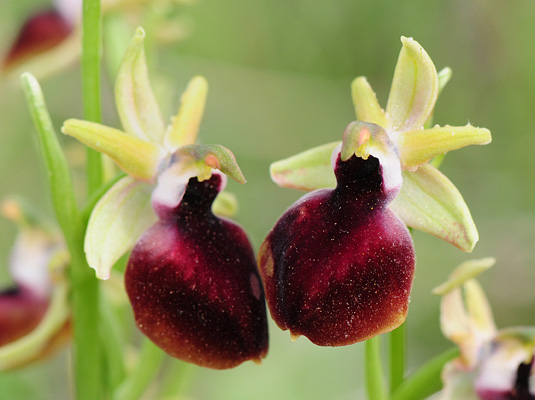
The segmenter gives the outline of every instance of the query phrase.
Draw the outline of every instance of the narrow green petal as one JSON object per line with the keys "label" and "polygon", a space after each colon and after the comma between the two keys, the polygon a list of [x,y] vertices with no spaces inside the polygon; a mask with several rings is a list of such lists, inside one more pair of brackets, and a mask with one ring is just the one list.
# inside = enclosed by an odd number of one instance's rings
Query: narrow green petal
{"label": "narrow green petal", "polygon": [[136,179],[147,181],[153,181],[160,163],[166,155],[165,149],[153,143],[130,136],[119,130],[95,123],[81,120],[70,119],[64,122],[62,129],[63,133],[74,137],[93,149],[104,153],[114,159],[121,169]]}
{"label": "narrow green petal", "polygon": [[[497,331],[490,305],[486,296],[480,284],[474,279],[470,279],[464,284],[466,305],[472,323],[479,337],[483,338],[485,340],[489,340],[493,337]],[[492,260],[493,264],[495,261],[493,258]]]}
{"label": "narrow green petal", "polygon": [[142,28],[138,28],[135,35],[125,53],[115,84],[115,98],[120,119],[126,132],[137,138],[150,141],[158,144],[162,144],[165,126],[161,113],[150,84],[144,49],[144,41],[145,33]]}
{"label": "narrow green petal", "polygon": [[376,124],[385,128],[387,124],[385,114],[379,104],[375,93],[369,84],[365,77],[357,77],[352,83],[351,87],[352,93],[352,97],[355,109],[357,120]]}
{"label": "narrow green petal", "polygon": [[331,162],[331,157],[333,150],[341,143],[337,141],[313,148],[288,158],[272,163],[270,167],[270,172],[272,180],[279,186],[301,190],[310,191],[321,188],[332,188],[336,186],[336,181]]}
{"label": "narrow green petal", "polygon": [[221,191],[217,196],[212,206],[212,212],[218,216],[231,217],[235,216],[238,210],[238,202],[236,196],[232,193],[225,191]]}
{"label": "narrow green petal", "polygon": [[173,150],[185,145],[195,144],[205,105],[208,88],[208,83],[203,77],[198,76],[191,79],[186,90],[182,95],[180,108],[178,114],[173,119],[172,124],[166,133],[165,143],[168,149]]}
{"label": "narrow green petal", "polygon": [[478,239],[478,233],[470,212],[461,194],[448,178],[435,168],[425,163],[415,172],[403,171],[403,184],[400,192],[390,205],[391,209],[410,227],[436,236],[450,243],[467,252],[471,252]]}
{"label": "narrow green petal", "polygon": [[431,114],[438,95],[439,84],[436,69],[430,58],[423,48],[414,39],[402,37],[403,46],[398,59],[386,109],[386,114],[393,129],[401,132],[421,128]]}
{"label": "narrow green petal", "polygon": [[433,289],[432,293],[438,295],[444,295],[454,289],[459,288],[469,280],[476,277],[476,276],[492,267],[495,263],[496,259],[492,257],[482,258],[484,259],[471,260],[463,263],[458,266],[447,281]]}
{"label": "narrow green petal", "polygon": [[398,147],[403,168],[411,170],[439,155],[470,145],[483,145],[491,142],[491,135],[489,130],[484,128],[477,128],[470,125],[459,127],[447,125],[443,127],[437,126],[433,128],[401,133],[398,140]]}
{"label": "narrow green petal", "polygon": [[88,225],[85,238],[84,248],[89,265],[95,270],[98,279],[108,279],[113,266],[122,255],[132,248],[143,232],[156,222],[157,218],[151,207],[150,199],[151,193],[151,186],[145,183],[136,181],[130,177],[124,177],[115,184],[99,201],[92,212]]}

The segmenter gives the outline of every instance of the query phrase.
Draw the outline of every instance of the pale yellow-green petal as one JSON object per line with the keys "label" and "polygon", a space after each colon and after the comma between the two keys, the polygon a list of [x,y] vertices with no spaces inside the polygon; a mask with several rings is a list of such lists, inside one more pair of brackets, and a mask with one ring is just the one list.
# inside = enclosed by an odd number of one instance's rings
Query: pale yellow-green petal
{"label": "pale yellow-green petal", "polygon": [[357,77],[352,83],[351,88],[353,101],[357,120],[376,124],[383,127],[386,127],[387,123],[384,111],[379,104],[375,93],[369,84],[365,77]]}
{"label": "pale yellow-green petal", "polygon": [[212,206],[212,212],[219,216],[227,217],[231,217],[235,216],[238,211],[238,202],[236,197],[234,194],[227,191],[221,191],[217,196]]}
{"label": "pale yellow-green petal", "polygon": [[433,294],[440,295],[444,295],[454,289],[459,288],[466,282],[495,265],[496,259],[492,257],[487,257],[485,258],[466,261],[458,266],[451,275],[448,281],[433,289]]}
{"label": "pale yellow-green petal", "polygon": [[437,74],[434,64],[423,48],[414,39],[402,37],[401,40],[403,44],[397,63],[386,109],[386,115],[392,129],[402,132],[421,128],[431,114],[437,98],[439,86]]}
{"label": "pale yellow-green petal", "polygon": [[142,28],[138,28],[124,55],[115,84],[115,95],[117,108],[122,125],[126,132],[138,138],[159,144],[163,144],[163,137],[165,130],[165,125],[161,113],[150,84],[144,49],[144,41],[145,33]]}
{"label": "pale yellow-green petal", "polygon": [[282,160],[272,163],[270,167],[270,172],[272,180],[279,186],[301,190],[310,191],[321,188],[332,188],[336,186],[336,181],[331,162],[331,156],[334,148],[341,143],[338,141],[319,146]]}
{"label": "pale yellow-green petal", "polygon": [[136,181],[132,178],[127,176],[120,180],[108,190],[93,209],[88,225],[85,238],[84,248],[89,266],[95,269],[98,279],[109,279],[111,269],[120,257],[132,248],[143,232],[156,222],[157,218],[151,207],[150,199],[152,186],[145,183]]}
{"label": "pale yellow-green petal", "polygon": [[461,194],[448,178],[435,168],[425,163],[416,172],[403,171],[403,184],[400,192],[390,205],[391,209],[410,227],[436,236],[450,243],[467,252],[471,252],[478,239],[478,233],[470,212]]}
{"label": "pale yellow-green petal", "polygon": [[470,145],[483,145],[491,142],[491,135],[489,129],[474,127],[470,125],[462,126],[451,126],[447,125],[443,127],[438,126],[429,129],[412,131],[401,133],[398,137],[398,148],[401,162],[404,169],[414,170],[420,165],[441,154]]}
{"label": "pale yellow-green petal", "polygon": [[166,132],[165,143],[166,146],[171,152],[180,146],[186,145],[195,144],[204,109],[208,90],[208,83],[202,76],[197,76],[192,78],[181,98],[181,103],[178,114],[173,119],[172,124]]}
{"label": "pale yellow-green petal", "polygon": [[154,180],[159,165],[166,155],[166,151],[161,147],[153,143],[130,136],[119,130],[95,123],[81,120],[72,119],[65,121],[63,128],[62,133],[72,136],[76,138],[86,145],[111,157],[119,166],[124,171],[135,178],[146,181],[150,181]]}

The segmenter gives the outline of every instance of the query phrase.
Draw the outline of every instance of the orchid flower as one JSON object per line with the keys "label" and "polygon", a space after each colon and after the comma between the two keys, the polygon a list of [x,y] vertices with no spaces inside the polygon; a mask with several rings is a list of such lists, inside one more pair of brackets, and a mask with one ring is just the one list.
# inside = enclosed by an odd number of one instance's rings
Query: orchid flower
{"label": "orchid flower", "polygon": [[488,301],[480,285],[474,278],[480,273],[491,267],[496,261],[492,258],[468,261],[456,268],[447,282],[434,289],[433,293],[441,295],[441,327],[443,334],[460,347],[460,356],[445,365],[442,375],[444,385],[440,399],[447,400],[535,400],[535,369],[534,365],[535,351],[535,327],[516,327],[497,330]]}
{"label": "orchid flower", "polygon": [[193,77],[182,97],[179,112],[166,127],[150,86],[143,45],[144,31],[139,27],[125,54],[116,82],[117,109],[124,131],[85,121],[71,119],[65,122],[62,131],[78,139],[87,145],[110,156],[128,175],[117,181],[97,203],[90,217],[85,239],[85,250],[88,262],[100,279],[108,279],[113,265],[126,252],[133,248],[125,274],[125,284],[139,329],[170,355],[210,368],[230,368],[250,359],[259,361],[267,352],[267,322],[263,291],[251,244],[242,228],[233,222],[214,216],[212,204],[226,183],[226,175],[243,184],[245,179],[232,153],[223,146],[195,144],[207,92],[207,81],[201,77]]}

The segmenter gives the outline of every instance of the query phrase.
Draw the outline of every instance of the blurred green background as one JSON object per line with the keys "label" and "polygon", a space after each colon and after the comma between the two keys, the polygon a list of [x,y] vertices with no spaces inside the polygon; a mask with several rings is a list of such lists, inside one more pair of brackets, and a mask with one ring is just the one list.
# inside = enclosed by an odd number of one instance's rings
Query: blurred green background
{"label": "blurred green background", "polygon": [[[400,47],[400,35],[412,36],[427,50],[438,69],[450,65],[454,75],[438,101],[434,120],[439,124],[463,125],[467,123],[489,128],[494,136],[491,146],[465,148],[449,154],[441,168],[464,195],[479,229],[480,241],[471,256],[433,237],[414,232],[417,268],[407,326],[408,330],[409,370],[451,345],[439,333],[438,299],[429,293],[433,287],[444,281],[457,264],[470,258],[496,256],[498,265],[481,277],[493,308],[498,326],[535,325],[535,23],[535,2],[531,0],[420,0],[416,1],[382,0],[369,1],[349,0],[313,1],[301,0],[200,0],[194,4],[176,6],[191,34],[181,42],[159,47],[151,54],[151,74],[160,87],[163,115],[171,115],[190,76],[202,74],[209,80],[210,92],[200,135],[204,143],[221,143],[233,151],[249,182],[243,186],[230,182],[229,187],[238,197],[241,209],[236,219],[248,230],[256,249],[279,216],[302,193],[279,188],[269,180],[269,163],[314,146],[341,138],[344,129],[354,118],[349,86],[355,76],[366,75],[384,106]],[[318,348],[303,338],[292,344],[288,333],[270,325],[270,354],[260,367],[249,362],[231,371],[189,370],[185,398],[204,400],[209,399],[363,399],[363,344],[339,348]],[[2,85],[0,96],[0,197],[15,193],[28,197],[45,212],[51,214],[44,170],[30,118],[20,89]],[[69,390],[64,352],[50,361],[23,370],[0,375],[0,398],[43,399],[67,399]],[[56,126],[69,117],[81,117],[80,69],[76,65],[41,82]],[[31,13],[50,5],[46,0],[2,1],[0,8],[0,50],[6,51],[23,20]],[[7,262],[16,229],[4,220],[0,220],[0,282],[8,285]],[[119,127],[112,96],[112,78],[104,75],[104,123]],[[73,155],[74,143],[60,138]]]}

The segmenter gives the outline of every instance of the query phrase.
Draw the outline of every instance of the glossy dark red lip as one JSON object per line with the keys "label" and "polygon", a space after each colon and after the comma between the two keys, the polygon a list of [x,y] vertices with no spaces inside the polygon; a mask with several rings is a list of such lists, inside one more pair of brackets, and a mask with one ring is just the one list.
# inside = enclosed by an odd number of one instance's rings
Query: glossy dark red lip
{"label": "glossy dark red lip", "polygon": [[414,269],[414,252],[410,235],[402,221],[386,207],[390,197],[384,190],[381,165],[372,155],[366,160],[354,156],[343,163],[338,155],[335,171],[338,184],[334,190],[319,190],[309,193],[299,200],[280,218],[262,245],[259,256],[259,262],[271,315],[281,329],[289,329],[292,335],[304,335],[317,345],[328,346],[348,345],[391,330],[400,325],[406,316]]}
{"label": "glossy dark red lip", "polygon": [[264,294],[252,247],[243,229],[238,225],[228,220],[216,217],[211,211],[211,206],[220,188],[221,177],[214,174],[209,180],[200,182],[195,178],[190,178],[184,197],[179,205],[145,233],[136,245],[129,260],[125,276],[126,289],[133,307],[135,318],[139,329],[155,343],[170,355],[202,366],[219,369],[234,367],[247,360],[258,361],[266,355],[268,346],[267,320]]}

